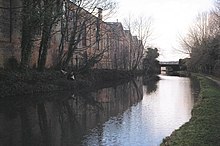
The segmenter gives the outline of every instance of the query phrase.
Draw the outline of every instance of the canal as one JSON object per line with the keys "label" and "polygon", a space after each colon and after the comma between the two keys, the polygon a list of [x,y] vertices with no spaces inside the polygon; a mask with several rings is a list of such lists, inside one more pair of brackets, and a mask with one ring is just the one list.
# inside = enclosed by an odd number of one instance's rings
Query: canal
{"label": "canal", "polygon": [[138,78],[129,82],[111,87],[97,90],[87,93],[73,93],[69,92],[52,94],[37,95],[24,97],[10,98],[0,101],[0,145],[14,145],[18,146],[23,145],[29,145],[36,146],[40,145],[51,146],[72,146],[76,145],[89,146],[137,146],[156,146],[160,144],[163,138],[170,135],[173,131],[189,120],[191,116],[191,111],[194,104],[194,98],[192,92],[190,79],[184,77],[166,76],[160,75],[160,81],[151,81],[143,83],[142,78]]}

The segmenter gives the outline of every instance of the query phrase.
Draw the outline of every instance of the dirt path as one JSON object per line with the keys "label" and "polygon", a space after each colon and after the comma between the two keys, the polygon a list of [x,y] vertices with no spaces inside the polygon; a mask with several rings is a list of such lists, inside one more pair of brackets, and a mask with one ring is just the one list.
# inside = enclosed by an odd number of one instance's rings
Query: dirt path
{"label": "dirt path", "polygon": [[215,79],[211,77],[207,76],[207,78],[215,82],[220,86],[220,80]]}

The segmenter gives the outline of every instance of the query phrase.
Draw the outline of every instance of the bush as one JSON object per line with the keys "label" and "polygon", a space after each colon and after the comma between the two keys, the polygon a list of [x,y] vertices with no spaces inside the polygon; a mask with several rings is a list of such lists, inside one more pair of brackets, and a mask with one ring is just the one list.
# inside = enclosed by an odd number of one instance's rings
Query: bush
{"label": "bush", "polygon": [[9,58],[5,61],[4,66],[4,68],[7,70],[14,71],[12,70],[17,70],[19,65],[18,62],[14,56],[13,56]]}

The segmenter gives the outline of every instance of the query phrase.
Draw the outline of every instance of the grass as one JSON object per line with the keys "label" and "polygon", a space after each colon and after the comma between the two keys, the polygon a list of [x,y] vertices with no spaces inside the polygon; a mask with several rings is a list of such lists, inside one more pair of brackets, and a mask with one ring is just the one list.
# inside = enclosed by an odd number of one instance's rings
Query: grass
{"label": "grass", "polygon": [[171,135],[171,136],[165,138],[162,143],[161,146],[220,146],[220,87],[214,82],[202,76],[198,75],[196,75],[196,76],[200,83],[200,87],[201,89],[200,93],[200,97],[196,104],[195,104],[193,109],[192,112],[192,116],[189,122],[186,123],[177,130],[174,131]]}

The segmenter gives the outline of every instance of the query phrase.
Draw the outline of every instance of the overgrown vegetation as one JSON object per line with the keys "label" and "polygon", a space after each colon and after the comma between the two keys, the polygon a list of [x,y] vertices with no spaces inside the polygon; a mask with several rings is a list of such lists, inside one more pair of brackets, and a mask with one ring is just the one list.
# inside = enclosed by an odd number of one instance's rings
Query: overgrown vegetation
{"label": "overgrown vegetation", "polygon": [[195,22],[188,31],[187,35],[181,38],[182,45],[183,49],[183,53],[184,52],[190,55],[190,60],[188,61],[187,68],[192,71],[197,72],[198,72],[220,76],[220,43],[219,45],[220,39],[220,2],[216,0],[216,9],[210,12],[205,13],[198,15],[198,16]]}
{"label": "overgrown vegetation", "polygon": [[134,73],[132,72],[113,70],[91,70],[85,73],[80,73],[74,72],[75,80],[68,79],[67,75],[65,75],[59,71],[47,70],[42,72],[35,70],[26,70],[25,72],[5,71],[1,70],[0,73],[0,98],[11,96],[15,96],[31,94],[42,93],[50,92],[71,90],[72,91],[79,92],[91,90],[98,88],[111,86],[113,84],[118,84],[128,80],[134,77]]}
{"label": "overgrown vegetation", "polygon": [[152,76],[156,74],[160,73],[160,68],[159,61],[157,59],[159,56],[158,49],[156,48],[147,48],[146,52],[145,50],[145,55],[143,61],[143,63],[144,75],[148,76]]}
{"label": "overgrown vegetation", "polygon": [[196,104],[195,104],[193,109],[192,112],[192,117],[189,122],[188,122],[181,127],[177,130],[173,132],[170,136],[164,139],[162,144],[160,145],[163,146],[212,146],[216,146],[220,145],[220,93],[219,86],[214,82],[202,76],[198,75],[197,76],[197,77],[200,83],[201,89],[200,93],[200,97]]}

